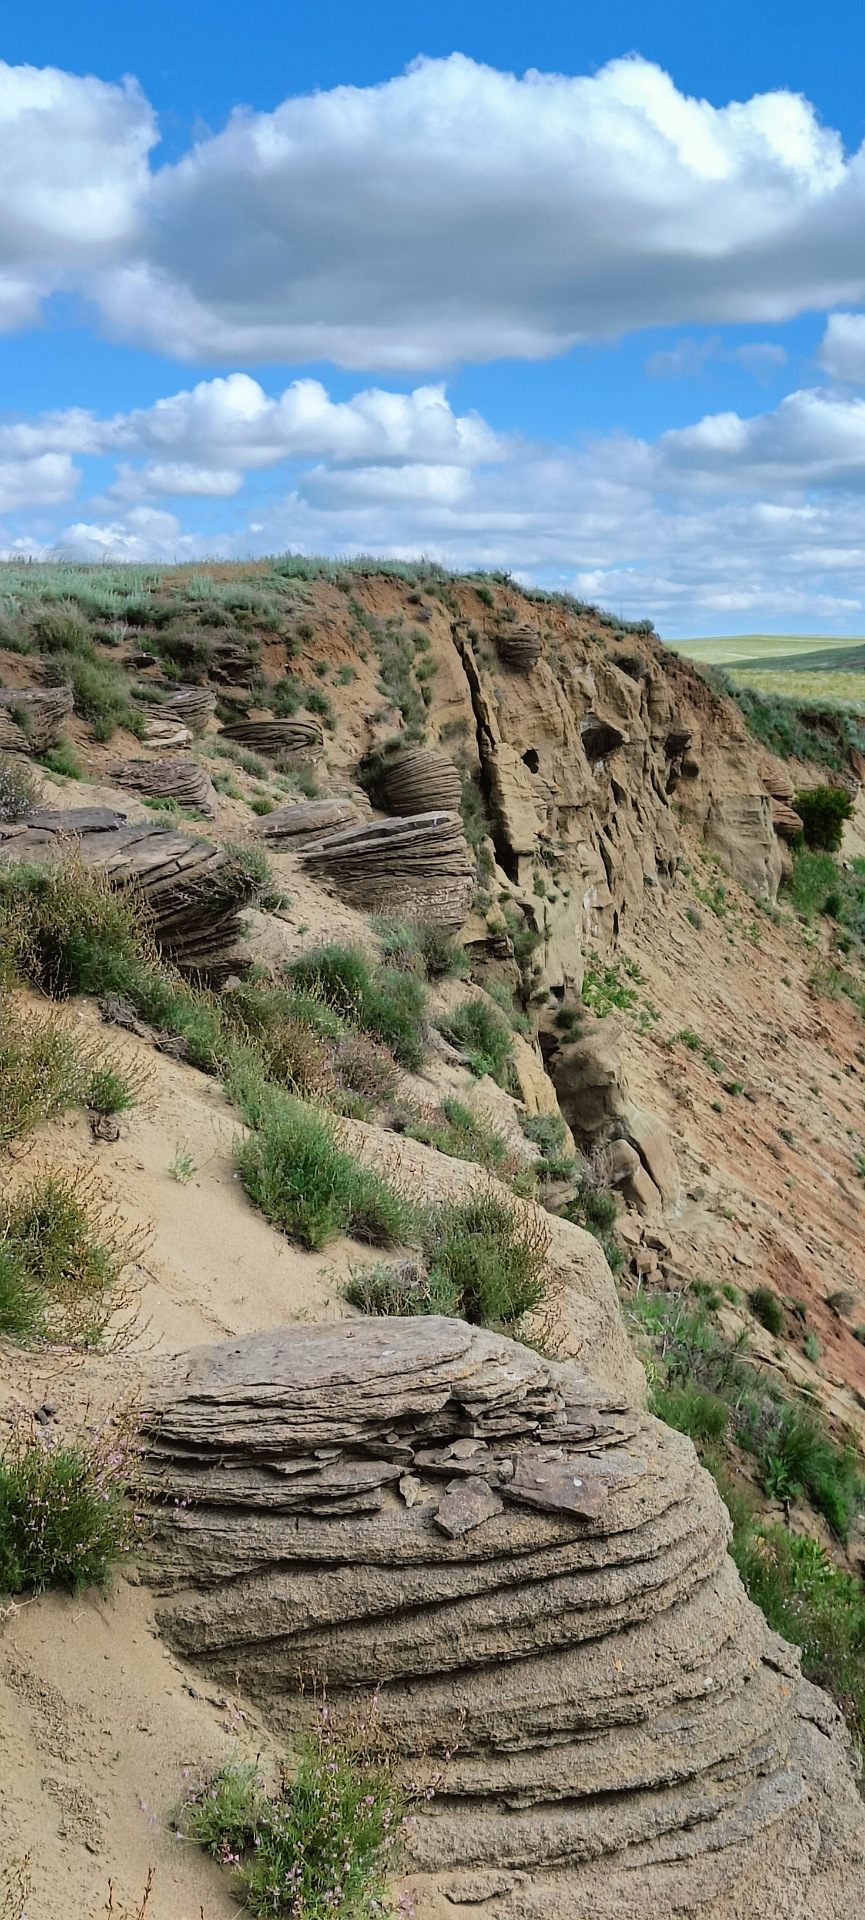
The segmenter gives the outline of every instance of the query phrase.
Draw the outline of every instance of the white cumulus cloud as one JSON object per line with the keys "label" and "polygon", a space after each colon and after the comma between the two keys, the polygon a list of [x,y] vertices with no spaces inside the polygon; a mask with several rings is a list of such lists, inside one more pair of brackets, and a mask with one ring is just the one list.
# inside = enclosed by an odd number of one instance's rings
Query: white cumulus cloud
{"label": "white cumulus cloud", "polygon": [[782,90],[720,107],[682,94],[659,67],[637,57],[613,61],[594,75],[508,74],[458,55],[416,61],[404,74],[373,87],[347,87],[288,99],[269,114],[240,110],[170,167],[148,159],[156,133],[153,111],[132,80],[120,86],[48,69],[0,66],[0,326],[28,325],[51,288],[76,288],[94,302],[115,336],[191,361],[331,359],[345,365],[428,369],[459,359],[548,356],[586,338],[612,337],[649,325],[776,321],[798,312],[865,302],[865,156],[849,157],[806,99]]}

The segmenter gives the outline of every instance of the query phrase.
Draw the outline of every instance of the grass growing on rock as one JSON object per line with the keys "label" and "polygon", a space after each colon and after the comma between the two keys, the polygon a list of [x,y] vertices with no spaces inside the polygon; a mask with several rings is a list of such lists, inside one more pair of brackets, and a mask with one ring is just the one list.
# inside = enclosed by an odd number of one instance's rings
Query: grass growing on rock
{"label": "grass growing on rock", "polygon": [[442,1016],[437,1023],[445,1038],[461,1051],[472,1071],[479,1076],[488,1074],[507,1091],[511,1089],[514,1076],[512,1034],[508,1023],[500,1012],[488,1000],[469,1000],[463,1002],[446,1015]]}

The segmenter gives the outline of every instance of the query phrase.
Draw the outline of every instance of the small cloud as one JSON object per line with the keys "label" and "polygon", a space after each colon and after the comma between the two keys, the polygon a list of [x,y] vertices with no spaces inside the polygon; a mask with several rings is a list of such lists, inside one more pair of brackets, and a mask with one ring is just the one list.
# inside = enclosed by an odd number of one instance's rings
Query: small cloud
{"label": "small cloud", "polygon": [[745,343],[724,357],[741,364],[764,385],[774,371],[786,366],[788,357],[785,348],[779,344],[767,342]]}
{"label": "small cloud", "polygon": [[701,343],[689,337],[678,340],[672,349],[657,352],[644,362],[644,370],[649,377],[675,380],[682,379],[698,379],[702,377],[707,359],[718,355],[722,348],[721,336],[713,336]]}

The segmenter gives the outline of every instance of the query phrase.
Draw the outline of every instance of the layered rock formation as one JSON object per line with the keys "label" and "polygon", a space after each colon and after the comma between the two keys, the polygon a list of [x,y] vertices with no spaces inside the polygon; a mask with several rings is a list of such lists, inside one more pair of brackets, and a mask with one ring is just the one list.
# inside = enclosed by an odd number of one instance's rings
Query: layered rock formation
{"label": "layered rock formation", "polygon": [[412,1778],[443,1770],[437,1794],[416,1821],[409,1844],[423,1911],[433,1911],[442,1886],[455,1904],[493,1895],[502,1914],[612,1920],[699,1914],[705,1920],[854,1920],[865,1899],[865,1819],[839,1714],[826,1697],[800,1679],[795,1652],[769,1631],[727,1558],[728,1516],[688,1441],[595,1387],[576,1370],[462,1322],[430,1318],[295,1326],[191,1352],[170,1365],[144,1414],[145,1472],[167,1515],[161,1528],[162,1632],[177,1650],[254,1698],[281,1739],[290,1740],[309,1712],[309,1682],[326,1683],[333,1706],[378,1692],[378,1719]]}
{"label": "layered rock formation", "polygon": [[6,750],[42,754],[56,743],[62,731],[64,723],[73,710],[73,694],[67,686],[49,689],[0,689],[0,747]]}
{"label": "layered rock formation", "polygon": [[144,897],[151,912],[154,937],[162,951],[179,967],[214,978],[231,970],[241,929],[241,908],[255,896],[255,885],[243,863],[225,849],[165,827],[126,824],[126,816],[107,808],[82,808],[60,812],[36,811],[22,822],[0,829],[0,864],[65,862],[72,849],[80,860],[101,870],[116,887],[134,886]]}
{"label": "layered rock formation", "polygon": [[221,738],[268,756],[273,756],[284,752],[292,753],[322,747],[323,735],[321,725],[316,721],[309,719],[249,719],[232,723],[221,729]]}
{"label": "layered rock formation", "polygon": [[330,884],[343,900],[364,910],[400,912],[456,928],[464,924],[475,890],[474,866],[458,815],[446,812],[431,812],[361,825],[310,843],[301,854],[303,864],[314,876]]}
{"label": "layered rock formation", "polygon": [[179,805],[210,814],[216,811],[216,796],[209,774],[190,756],[174,759],[137,759],[113,764],[109,771],[112,782],[131,791],[139,792],[152,798],[175,800]]}

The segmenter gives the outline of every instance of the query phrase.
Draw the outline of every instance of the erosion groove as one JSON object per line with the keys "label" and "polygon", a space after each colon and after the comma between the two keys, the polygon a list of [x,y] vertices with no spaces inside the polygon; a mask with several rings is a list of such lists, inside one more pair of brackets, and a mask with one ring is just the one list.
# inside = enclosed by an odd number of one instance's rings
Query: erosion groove
{"label": "erosion groove", "polygon": [[506,1873],[500,1912],[529,1916],[700,1916],[855,1915],[865,1896],[865,1822],[842,1718],[826,1697],[801,1679],[796,1652],[769,1630],[727,1557],[728,1515],[688,1440],[594,1386],[576,1368],[459,1321],[434,1318],[305,1324],[197,1349],[169,1364],[150,1394],[144,1421],[146,1479],[161,1513],[153,1580],[161,1588],[160,1627],[169,1644],[225,1685],[240,1685],[281,1739],[292,1740],[308,1719],[311,1683],[325,1684],[336,1708],[377,1690],[379,1722],[413,1780],[442,1773],[437,1792],[414,1824],[408,1850],[420,1897],[434,1910],[443,1869]]}

